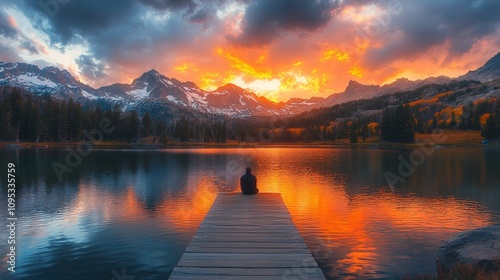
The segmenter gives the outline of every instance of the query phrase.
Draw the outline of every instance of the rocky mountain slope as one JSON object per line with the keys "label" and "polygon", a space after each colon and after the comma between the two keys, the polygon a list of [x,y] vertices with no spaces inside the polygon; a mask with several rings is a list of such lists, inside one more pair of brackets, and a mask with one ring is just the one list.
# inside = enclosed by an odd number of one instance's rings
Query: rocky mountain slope
{"label": "rocky mountain slope", "polygon": [[485,65],[473,71],[470,71],[466,74],[458,78],[460,79],[465,80],[477,80],[482,82],[486,82],[494,80],[500,77],[500,53],[494,56],[494,57],[487,61]]}
{"label": "rocky mountain slope", "polygon": [[[327,107],[355,100],[372,98],[401,91],[412,90],[427,84],[445,84],[454,79],[443,76],[429,78],[422,80],[412,81],[403,78],[386,85],[364,85],[354,81],[350,81],[345,91],[333,94],[325,98],[315,97],[309,99],[293,98],[286,102],[275,103],[250,91],[232,84],[225,85],[211,92],[202,90],[195,84],[191,82],[183,82],[165,76],[155,70],[146,72],[129,84],[114,84],[95,89],[75,79],[67,70],[63,70],[53,67],[48,67],[41,69],[34,65],[23,63],[0,63],[0,87],[18,87],[37,95],[43,95],[48,94],[59,99],[72,99],[83,102],[91,102],[96,101],[114,103],[126,109],[132,108],[144,111],[150,108],[180,111],[185,110],[217,115],[236,117],[263,116],[286,116],[293,115],[316,108]],[[458,78],[462,80],[478,80],[484,82],[500,77],[500,53],[491,59],[483,66]]]}

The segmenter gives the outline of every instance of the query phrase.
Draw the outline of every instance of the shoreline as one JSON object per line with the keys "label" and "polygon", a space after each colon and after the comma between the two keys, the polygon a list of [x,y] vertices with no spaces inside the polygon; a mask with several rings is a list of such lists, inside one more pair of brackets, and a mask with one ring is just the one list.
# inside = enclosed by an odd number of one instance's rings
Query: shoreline
{"label": "shoreline", "polygon": [[235,148],[402,148],[431,147],[500,147],[500,142],[486,144],[482,144],[483,137],[479,131],[441,130],[438,135],[434,134],[425,134],[419,133],[415,134],[415,143],[399,143],[381,142],[378,136],[373,136],[363,141],[358,137],[358,143],[350,143],[349,139],[341,139],[334,141],[292,142],[278,142],[274,143],[266,142],[240,142],[233,140],[229,140],[225,143],[174,142],[174,141],[164,144],[143,142],[144,143],[134,143],[115,141],[99,141],[91,142],[87,141],[73,142],[0,142],[0,149],[11,148],[70,148],[80,146],[93,149],[167,149],[212,148],[218,149]]}
{"label": "shoreline", "polygon": [[382,148],[382,149],[427,147],[446,148],[489,147],[500,147],[500,143],[493,143],[485,145],[480,143],[433,143],[427,142],[405,143],[346,143],[324,142],[300,143],[261,143],[257,142],[251,143],[182,143],[160,144],[146,144],[106,142],[95,143],[83,142],[32,143],[30,142],[0,142],[0,149],[28,149],[35,148],[66,149],[81,146],[95,150],[116,149],[129,149],[133,150],[144,149],[156,150],[171,149],[228,149],[241,148],[245,149],[254,148],[356,148],[373,149]]}

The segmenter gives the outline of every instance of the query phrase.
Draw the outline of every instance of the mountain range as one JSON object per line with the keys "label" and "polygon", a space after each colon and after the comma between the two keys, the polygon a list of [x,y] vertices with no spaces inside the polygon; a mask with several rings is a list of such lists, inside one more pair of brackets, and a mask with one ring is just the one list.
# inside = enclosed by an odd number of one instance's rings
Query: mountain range
{"label": "mountain range", "polygon": [[[442,76],[413,81],[403,78],[397,80],[393,83],[381,86],[377,85],[364,85],[354,81],[350,81],[344,92],[332,94],[326,98],[314,97],[307,99],[293,98],[285,102],[276,103],[245,89],[232,84],[227,84],[212,91],[204,91],[192,82],[182,82],[173,78],[169,78],[153,69],[144,73],[129,84],[122,84],[118,83],[95,89],[77,80],[66,70],[61,70],[55,67],[46,67],[42,69],[35,65],[23,63],[6,63],[0,62],[0,87],[17,87],[36,95],[49,95],[58,99],[73,99],[84,103],[89,102],[100,101],[117,104],[125,109],[137,109],[143,112],[147,108],[187,111],[234,117],[265,116],[286,116],[293,115],[316,108],[327,107],[346,102],[355,100],[372,98],[401,91],[411,90],[427,84],[442,84],[450,82],[454,79]],[[483,66],[455,79],[459,80],[477,80],[483,82],[495,79],[500,77],[500,53],[492,58]]]}

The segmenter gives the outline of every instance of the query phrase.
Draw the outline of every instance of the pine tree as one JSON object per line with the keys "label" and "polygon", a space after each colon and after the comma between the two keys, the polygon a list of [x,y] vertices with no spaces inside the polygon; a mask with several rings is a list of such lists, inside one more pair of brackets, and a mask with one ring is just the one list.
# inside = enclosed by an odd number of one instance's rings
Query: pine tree
{"label": "pine tree", "polygon": [[413,120],[412,116],[409,109],[409,105],[404,106],[398,106],[395,111],[394,115],[395,127],[394,126],[396,137],[394,142],[401,143],[413,143],[415,139]]}
{"label": "pine tree", "polygon": [[142,135],[143,137],[147,137],[151,135],[153,128],[151,117],[149,113],[147,112],[143,115],[142,122]]}
{"label": "pine tree", "polygon": [[139,129],[139,120],[138,116],[137,111],[133,110],[126,118],[125,120],[125,124],[123,128],[124,138],[128,141],[138,141]]}
{"label": "pine tree", "polygon": [[57,102],[58,108],[57,116],[58,122],[57,135],[56,142],[68,140],[69,131],[68,114],[68,109],[67,104],[65,100],[64,99],[61,103]]}
{"label": "pine tree", "polygon": [[392,141],[394,138],[392,129],[393,127],[392,115],[393,116],[391,109],[387,108],[386,108],[383,113],[383,117],[382,122],[380,126],[381,132],[381,140],[384,141]]}
{"label": "pine tree", "polygon": [[95,127],[99,127],[99,125],[101,121],[104,117],[104,114],[100,106],[98,105],[95,110],[94,113],[95,113],[93,122],[92,126]]}
{"label": "pine tree", "polygon": [[487,120],[485,126],[481,132],[481,135],[485,138],[489,140],[495,139],[500,137],[500,125],[497,120],[497,118],[495,114],[490,114],[490,115]]}
{"label": "pine tree", "polygon": [[19,142],[20,138],[20,135],[22,127],[21,126],[23,122],[24,112],[24,100],[19,90],[15,89],[14,90],[11,94],[10,93],[9,100],[11,109],[10,124],[10,128],[11,126],[14,130],[14,137],[16,142]]}
{"label": "pine tree", "polygon": [[225,119],[222,123],[222,125],[220,135],[220,143],[226,143],[227,131],[227,125]]}
{"label": "pine tree", "polygon": [[67,106],[68,118],[68,136],[70,141],[79,141],[82,139],[83,119],[83,114],[82,109],[79,103],[75,103],[70,98],[70,100]]}
{"label": "pine tree", "polygon": [[118,139],[116,138],[117,132],[116,134],[117,128],[115,122],[113,118],[113,112],[109,109],[104,112],[103,118],[105,118],[111,121],[111,125],[115,128],[114,129],[111,133],[107,134],[104,134],[104,139],[107,140],[114,140]]}
{"label": "pine tree", "polygon": [[40,119],[40,115],[39,108],[38,104],[34,103],[30,95],[25,102],[24,117],[21,134],[21,139],[24,141],[36,141],[39,137]]}
{"label": "pine tree", "polygon": [[349,131],[350,143],[358,143],[358,127],[357,122],[353,121],[349,127]]}
{"label": "pine tree", "polygon": [[115,127],[115,129],[112,133],[112,137],[115,141],[116,140],[122,139],[123,135],[122,128],[122,111],[118,105],[115,105],[112,112],[112,118],[111,116],[112,123]]}
{"label": "pine tree", "polygon": [[10,110],[9,102],[0,99],[0,141],[7,141],[9,140],[8,129],[10,122],[9,118],[11,113]]}
{"label": "pine tree", "polygon": [[381,127],[381,135],[382,141],[385,141],[399,143],[413,143],[415,139],[414,129],[413,124],[413,118],[410,112],[408,105],[399,105],[395,110],[387,109],[385,110]]}

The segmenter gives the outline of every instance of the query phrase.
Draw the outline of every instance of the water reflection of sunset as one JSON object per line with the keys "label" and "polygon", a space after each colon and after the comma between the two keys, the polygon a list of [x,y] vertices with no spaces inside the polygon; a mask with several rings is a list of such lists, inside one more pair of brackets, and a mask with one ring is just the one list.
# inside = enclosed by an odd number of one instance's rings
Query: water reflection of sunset
{"label": "water reflection of sunset", "polygon": [[[322,174],[308,164],[299,170],[282,168],[291,161],[295,161],[296,151],[285,153],[280,149],[269,149],[264,152],[265,156],[255,158],[261,192],[280,192],[299,230],[307,235],[313,231],[335,255],[321,256],[320,263],[337,268],[331,276],[335,276],[340,272],[349,275],[376,275],[377,271],[385,270],[380,265],[389,260],[383,260],[390,254],[406,259],[404,252],[386,252],[398,242],[404,242],[405,238],[444,240],[453,232],[457,232],[465,227],[472,228],[488,225],[491,219],[490,215],[481,211],[479,205],[450,198],[426,198],[395,194],[383,188],[373,193],[349,193],[346,178],[341,176],[331,177],[327,174]],[[159,217],[160,221],[176,232],[192,234],[208,212],[220,189],[213,173],[200,171],[196,176],[188,176],[185,182],[186,188],[182,194],[170,194],[155,208],[154,215]],[[124,195],[110,199],[90,188],[82,188],[72,208],[75,212],[90,205],[94,206],[104,201],[112,201],[120,207],[109,206],[102,209],[101,218],[106,220],[110,215],[121,221],[132,220],[150,215],[134,191],[134,186],[130,186]],[[215,150],[191,150],[196,154],[209,156],[217,154]],[[374,177],[377,171],[370,169],[367,176]],[[254,156],[257,149],[250,149],[245,152]],[[442,179],[448,180],[450,172],[446,172]],[[376,160],[371,157],[369,164],[374,165]],[[234,150],[228,150],[228,154],[233,154]],[[310,162],[317,159],[303,159]],[[100,205],[111,205],[109,202]],[[325,158],[320,155],[320,160]]]}
{"label": "water reflection of sunset", "polygon": [[[295,224],[301,232],[317,232],[318,236],[334,251],[342,247],[345,255],[336,259],[323,259],[319,262],[335,262],[328,264],[342,269],[346,272],[361,275],[370,275],[382,270],[378,265],[390,260],[383,260],[381,256],[387,255],[386,248],[395,245],[386,243],[402,242],[407,238],[442,240],[449,238],[451,232],[457,232],[465,228],[476,228],[490,224],[491,215],[481,211],[481,207],[474,203],[466,202],[451,198],[438,199],[434,198],[420,198],[409,196],[402,196],[386,191],[382,191],[368,195],[361,194],[349,197],[342,188],[333,188],[320,182],[314,183],[302,176],[290,177],[286,180],[279,180],[279,176],[269,175],[270,179],[274,181],[270,190],[281,192],[284,201],[294,219]],[[303,186],[304,191],[297,190],[298,186]],[[403,236],[402,240],[396,236]],[[294,175],[288,174],[285,177]]]}
{"label": "water reflection of sunset", "polygon": [[148,211],[143,203],[134,191],[134,186],[129,186],[123,194],[116,195],[100,191],[93,187],[81,187],[80,191],[73,204],[68,207],[68,211],[63,223],[69,225],[73,225],[77,223],[78,219],[83,217],[96,218],[101,223],[105,224],[111,222],[127,222],[132,223],[140,217],[147,219],[153,217],[158,217],[158,221],[162,221],[165,227],[178,232],[189,233],[193,233],[197,227],[197,223],[201,222],[215,199],[218,193],[208,186],[200,185],[199,188],[192,192],[188,197],[170,197],[166,199],[159,205],[155,211]]}
{"label": "water reflection of sunset", "polygon": [[[18,171],[26,175],[26,188],[21,189],[19,206],[20,215],[31,223],[21,223],[19,228],[20,244],[19,252],[24,264],[18,274],[34,279],[41,275],[59,276],[58,267],[71,266],[72,271],[88,271],[89,266],[96,267],[95,273],[108,274],[115,264],[126,264],[132,275],[152,275],[151,279],[166,278],[177,262],[220,191],[238,190],[238,179],[246,166],[251,166],[258,179],[258,186],[261,192],[280,192],[296,225],[325,274],[333,279],[384,278],[435,271],[435,248],[442,242],[458,232],[497,222],[500,215],[498,181],[498,150],[460,149],[439,149],[402,184],[393,189],[388,188],[383,176],[384,171],[397,169],[397,157],[412,150],[293,148],[241,148],[237,149],[181,149],[173,151],[96,151],[77,169],[69,180],[60,185],[49,176],[38,178],[29,174],[51,174],[50,166],[38,165],[36,172]],[[45,150],[35,154],[25,154],[24,162],[38,162],[53,155],[54,151]]]}
{"label": "water reflection of sunset", "polygon": [[159,213],[168,225],[173,225],[176,231],[192,233],[196,230],[199,223],[204,219],[217,195],[217,192],[215,188],[211,188],[210,185],[201,183],[195,191],[191,192],[187,199],[184,197],[169,197],[161,207]]}

